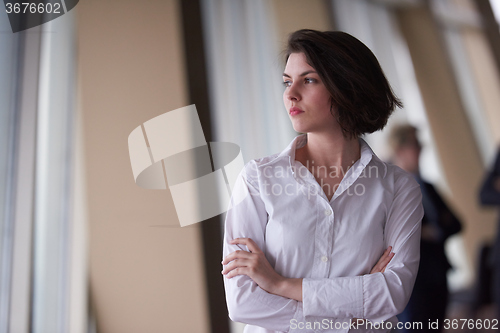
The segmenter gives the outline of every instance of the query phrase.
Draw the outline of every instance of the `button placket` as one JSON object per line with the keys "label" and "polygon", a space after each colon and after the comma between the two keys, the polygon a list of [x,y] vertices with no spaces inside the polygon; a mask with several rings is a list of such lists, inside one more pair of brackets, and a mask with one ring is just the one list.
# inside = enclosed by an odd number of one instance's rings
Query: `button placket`
{"label": "button placket", "polygon": [[315,236],[315,262],[312,277],[317,278],[324,278],[329,276],[330,266],[330,262],[327,256],[329,253],[329,248],[331,248],[331,244],[332,240],[329,236],[331,227],[331,223],[329,223],[330,218],[325,215],[326,208],[322,203],[322,198],[316,196],[314,200],[318,208],[316,211],[317,217]]}

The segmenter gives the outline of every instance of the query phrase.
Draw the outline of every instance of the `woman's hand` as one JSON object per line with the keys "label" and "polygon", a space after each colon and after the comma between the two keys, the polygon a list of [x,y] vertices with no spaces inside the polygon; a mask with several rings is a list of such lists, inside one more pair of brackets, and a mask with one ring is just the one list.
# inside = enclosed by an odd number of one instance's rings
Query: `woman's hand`
{"label": "woman's hand", "polygon": [[232,244],[239,244],[246,245],[250,252],[239,250],[232,253],[225,257],[222,263],[225,266],[222,272],[228,279],[238,275],[247,275],[264,290],[270,293],[276,293],[275,290],[287,279],[278,274],[269,263],[265,255],[254,241],[250,238],[237,238],[229,242]]}
{"label": "woman's hand", "polygon": [[247,246],[250,252],[239,250],[232,253],[225,257],[222,263],[225,267],[222,272],[229,279],[238,275],[246,275],[252,279],[258,286],[269,293],[296,300],[302,301],[302,278],[286,278],[278,274],[269,263],[264,254],[253,240],[249,238],[238,238],[230,241],[230,244],[242,244]]}
{"label": "woman's hand", "polygon": [[370,272],[370,274],[378,273],[379,272],[383,273],[388,264],[391,260],[394,257],[395,253],[391,252],[393,246],[389,246],[384,252],[377,263],[372,269]]}

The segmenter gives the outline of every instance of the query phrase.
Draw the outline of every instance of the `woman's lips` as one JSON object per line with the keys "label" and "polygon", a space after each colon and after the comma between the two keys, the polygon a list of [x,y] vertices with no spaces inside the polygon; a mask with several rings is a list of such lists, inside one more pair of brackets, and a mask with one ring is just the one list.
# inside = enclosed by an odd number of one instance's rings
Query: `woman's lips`
{"label": "woman's lips", "polygon": [[290,115],[292,116],[297,115],[304,112],[304,111],[299,108],[295,107],[292,107],[290,110]]}

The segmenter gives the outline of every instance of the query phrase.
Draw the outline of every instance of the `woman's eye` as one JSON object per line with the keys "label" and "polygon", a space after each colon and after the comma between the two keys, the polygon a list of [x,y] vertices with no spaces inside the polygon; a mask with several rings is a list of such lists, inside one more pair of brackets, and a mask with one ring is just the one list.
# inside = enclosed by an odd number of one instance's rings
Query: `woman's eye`
{"label": "woman's eye", "polygon": [[286,87],[289,87],[291,85],[291,81],[283,81],[283,85]]}
{"label": "woman's eye", "polygon": [[310,78],[306,78],[305,81],[307,83],[314,83],[317,81],[314,79]]}

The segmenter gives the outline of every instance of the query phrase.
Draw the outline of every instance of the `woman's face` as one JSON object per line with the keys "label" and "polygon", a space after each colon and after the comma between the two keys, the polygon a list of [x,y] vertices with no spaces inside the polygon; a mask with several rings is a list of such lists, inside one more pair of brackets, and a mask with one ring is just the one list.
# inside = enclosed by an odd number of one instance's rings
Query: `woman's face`
{"label": "woman's face", "polygon": [[330,111],[331,105],[330,98],[330,94],[322,82],[315,69],[308,64],[304,53],[292,53],[289,57],[283,75],[283,81],[285,86],[285,90],[283,96],[284,104],[291,119],[294,130],[301,133],[332,131],[339,126],[336,120]]}

